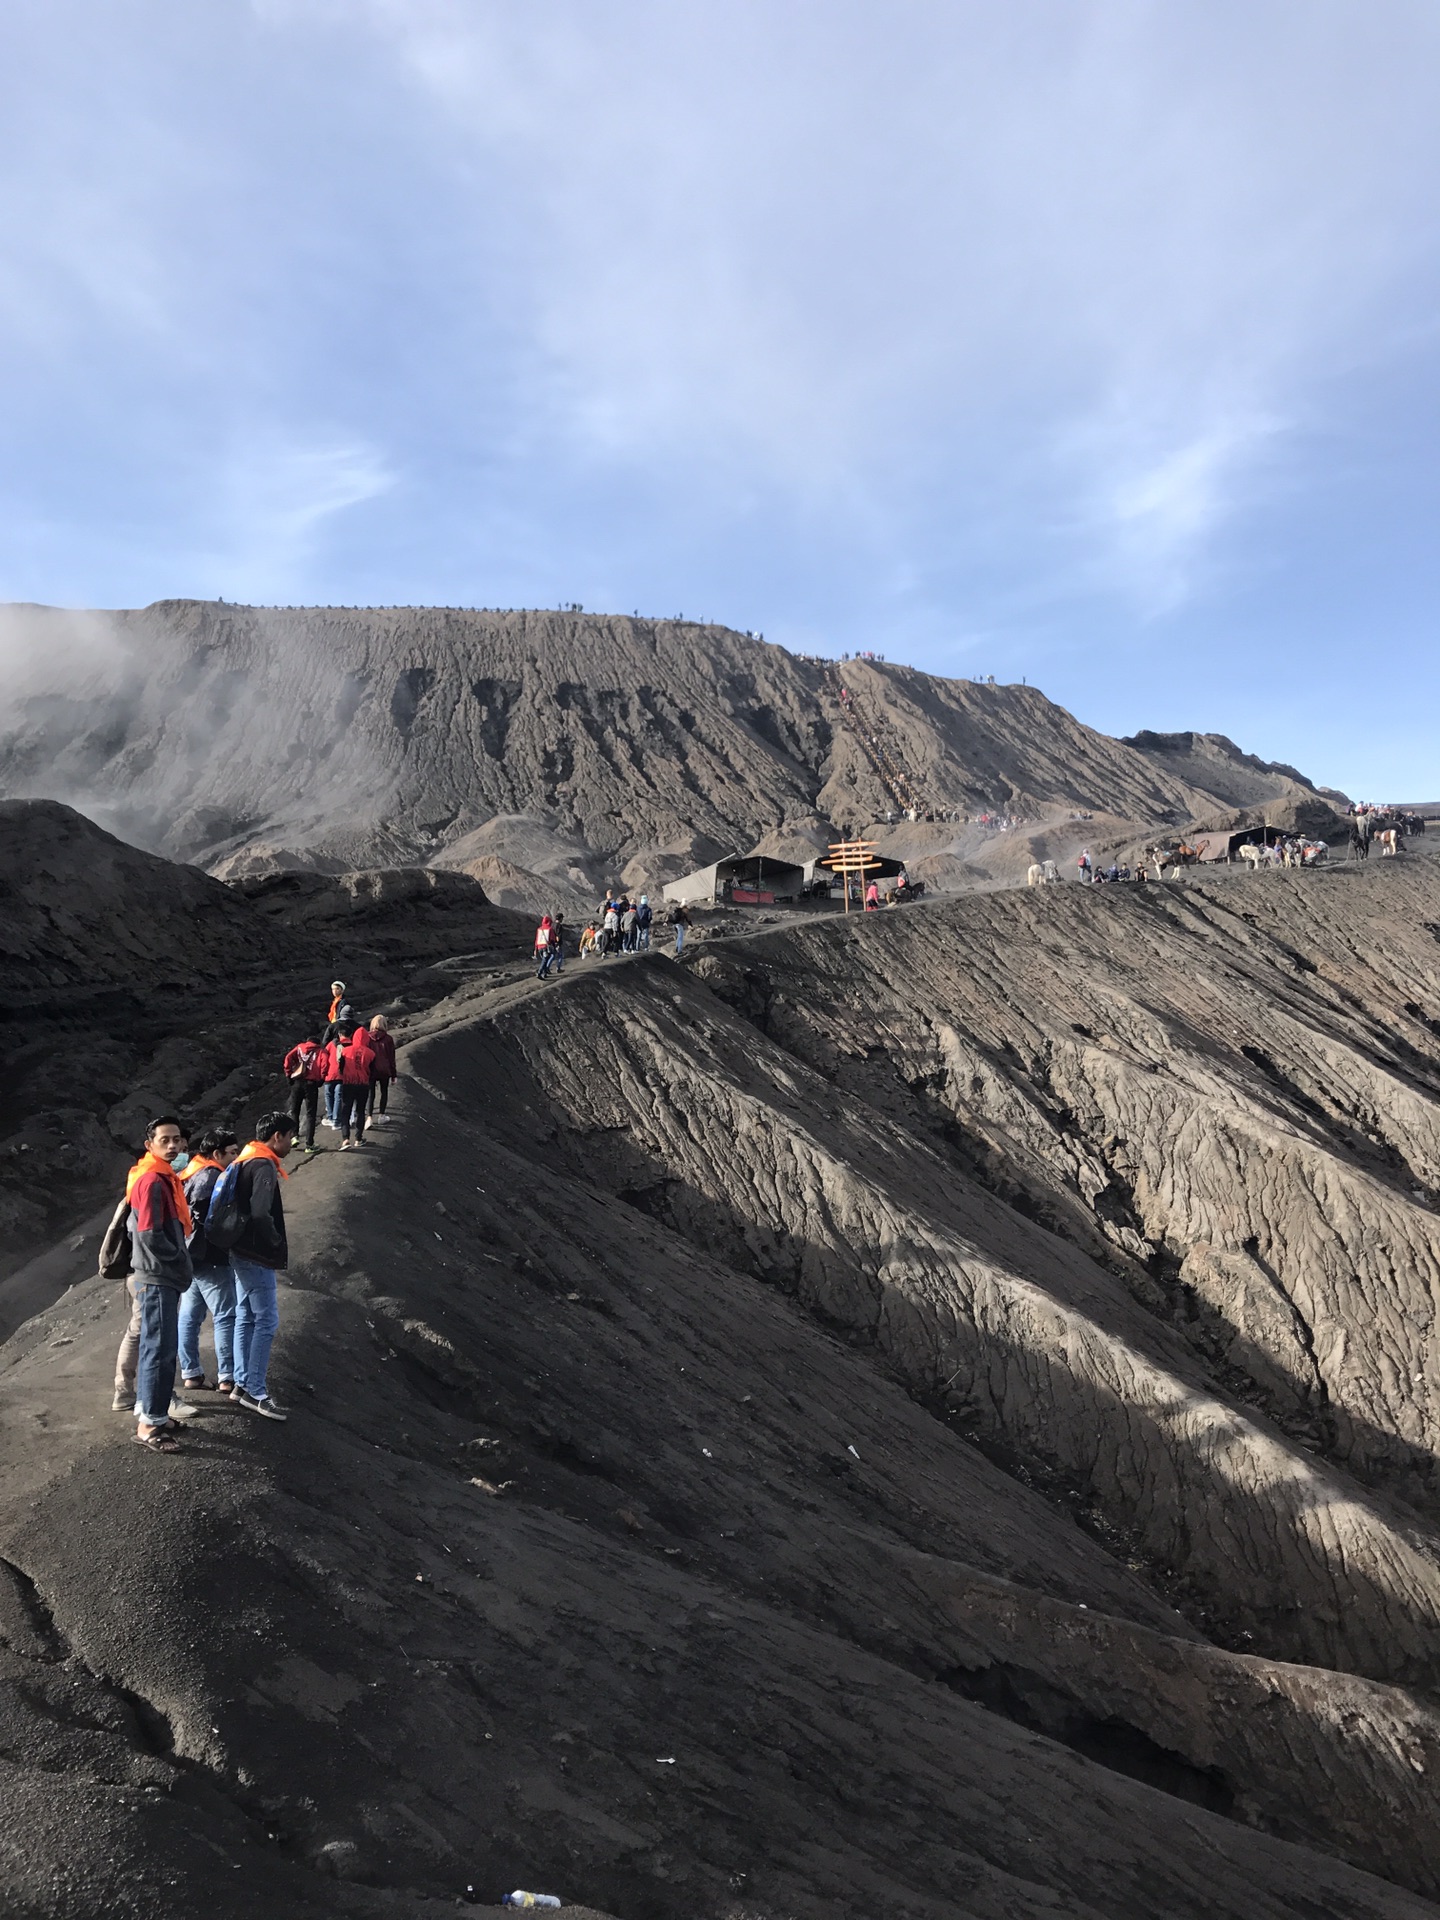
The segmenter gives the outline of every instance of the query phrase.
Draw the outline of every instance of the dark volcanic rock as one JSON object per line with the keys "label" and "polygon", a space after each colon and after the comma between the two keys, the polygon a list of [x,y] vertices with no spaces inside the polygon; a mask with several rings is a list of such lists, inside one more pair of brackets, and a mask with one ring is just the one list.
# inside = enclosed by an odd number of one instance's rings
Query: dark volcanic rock
{"label": "dark volcanic rock", "polygon": [[1416,1920],[1437,1914],[1440,1721],[1431,1699],[1440,1617],[1430,1342],[1437,1255],[1440,871],[1414,856],[1360,873],[1276,873],[1228,883],[998,895],[706,944],[682,967],[665,954],[571,968],[551,986],[472,961],[453,995],[409,1020],[394,1122],[364,1152],[300,1166],[286,1189],[295,1255],[275,1358],[285,1429],[210,1407],[169,1461],[141,1455],[108,1407],[116,1289],[86,1281],[6,1345],[0,1457],[0,1749],[7,1772],[6,1891],[21,1913],[152,1915],[157,1885],[210,1912],[384,1914],[531,1885],[632,1920],[1002,1920]]}

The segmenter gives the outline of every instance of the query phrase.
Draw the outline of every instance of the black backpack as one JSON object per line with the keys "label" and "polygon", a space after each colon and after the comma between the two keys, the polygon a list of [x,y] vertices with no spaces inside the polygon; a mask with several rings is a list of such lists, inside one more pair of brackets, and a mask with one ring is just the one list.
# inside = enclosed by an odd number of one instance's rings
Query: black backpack
{"label": "black backpack", "polygon": [[122,1197],[102,1239],[98,1260],[99,1277],[109,1280],[125,1280],[133,1272],[133,1244],[129,1225],[130,1201],[128,1195]]}

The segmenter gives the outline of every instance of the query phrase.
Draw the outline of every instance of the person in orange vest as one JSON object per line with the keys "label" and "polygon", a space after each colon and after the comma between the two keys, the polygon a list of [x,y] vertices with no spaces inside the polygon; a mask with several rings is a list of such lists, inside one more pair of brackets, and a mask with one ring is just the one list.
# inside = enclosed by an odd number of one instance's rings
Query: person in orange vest
{"label": "person in orange vest", "polygon": [[151,1122],[145,1134],[145,1152],[126,1178],[133,1270],[130,1285],[140,1318],[135,1384],[136,1442],[154,1451],[172,1453],[178,1450],[172,1411],[178,1351],[178,1310],[181,1297],[194,1275],[187,1244],[194,1227],[182,1180],[172,1164],[185,1152],[185,1135],[177,1116],[165,1115]]}
{"label": "person in orange vest", "polygon": [[331,986],[332,997],[327,1018],[327,1024],[333,1024],[338,1017],[343,1004],[346,991],[345,983],[341,981],[332,981]]}
{"label": "person in orange vest", "polygon": [[255,1136],[240,1153],[237,1195],[245,1223],[229,1254],[235,1283],[236,1307],[233,1346],[235,1385],[231,1397],[240,1407],[280,1422],[288,1417],[268,1393],[268,1363],[278,1322],[278,1273],[288,1266],[288,1244],[280,1186],[288,1177],[282,1163],[294,1145],[295,1123],[287,1112],[270,1112],[256,1121]]}

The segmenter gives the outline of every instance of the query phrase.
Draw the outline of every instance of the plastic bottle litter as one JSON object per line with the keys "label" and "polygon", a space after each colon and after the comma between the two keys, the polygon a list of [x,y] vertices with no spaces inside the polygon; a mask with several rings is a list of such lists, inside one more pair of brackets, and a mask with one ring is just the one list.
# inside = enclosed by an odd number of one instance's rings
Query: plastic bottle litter
{"label": "plastic bottle litter", "polygon": [[522,1890],[516,1890],[505,1897],[502,1905],[512,1908],[533,1908],[560,1909],[563,1903],[558,1897],[547,1894],[538,1894]]}

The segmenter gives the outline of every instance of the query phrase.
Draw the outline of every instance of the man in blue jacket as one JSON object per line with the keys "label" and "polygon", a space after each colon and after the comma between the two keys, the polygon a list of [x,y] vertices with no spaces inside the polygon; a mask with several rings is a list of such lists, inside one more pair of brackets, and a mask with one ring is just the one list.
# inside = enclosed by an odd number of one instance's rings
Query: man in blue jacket
{"label": "man in blue jacket", "polygon": [[241,1146],[235,1134],[226,1128],[208,1129],[198,1140],[198,1154],[189,1161],[185,1174],[185,1193],[195,1223],[189,1246],[194,1275],[192,1284],[182,1297],[179,1314],[179,1363],[182,1385],[188,1392],[210,1388],[200,1357],[199,1338],[207,1310],[212,1314],[218,1390],[229,1395],[234,1385],[232,1351],[235,1310],[234,1282],[228,1255],[210,1248],[206,1241],[204,1223],[213,1189],[222,1172],[238,1155]]}
{"label": "man in blue jacket", "polygon": [[236,1314],[234,1332],[234,1401],[247,1410],[281,1422],[288,1417],[268,1393],[268,1360],[278,1324],[278,1273],[288,1265],[288,1249],[281,1186],[288,1177],[282,1163],[293,1147],[297,1124],[287,1112],[271,1112],[256,1122],[255,1136],[239,1155],[237,1200],[245,1223],[231,1250],[231,1267],[235,1283]]}

